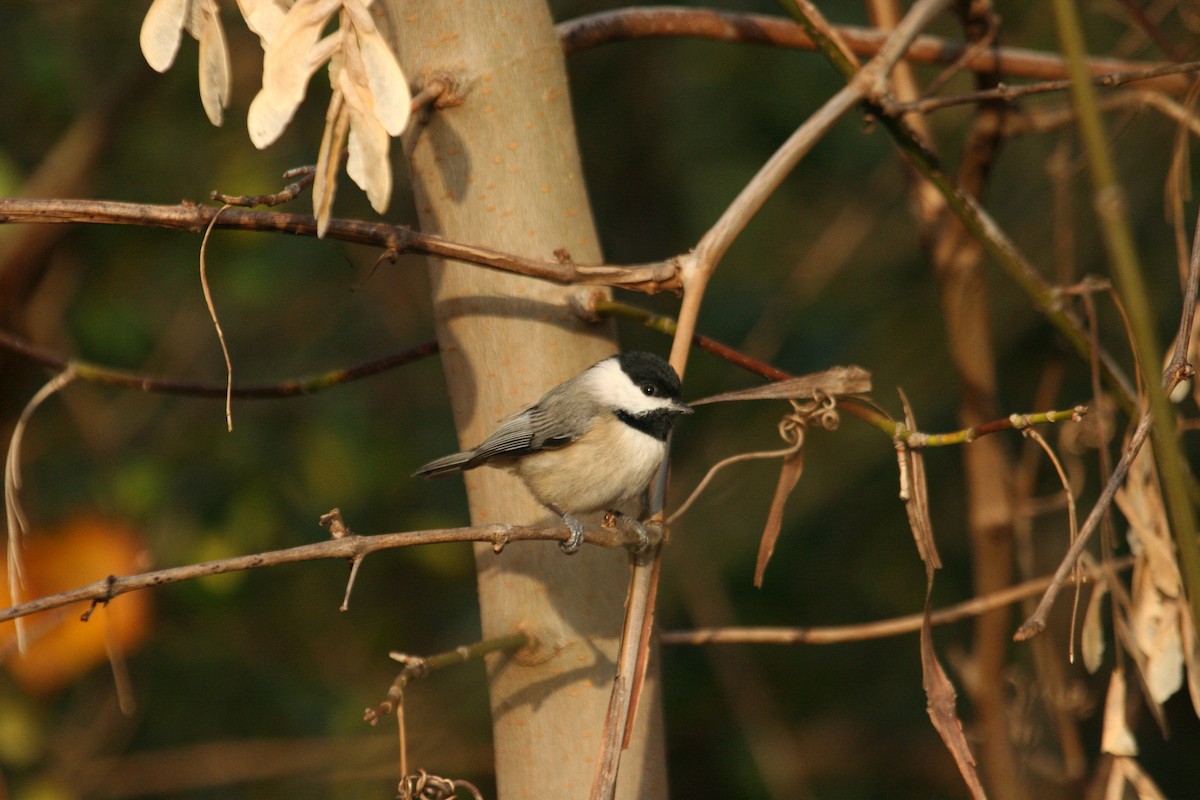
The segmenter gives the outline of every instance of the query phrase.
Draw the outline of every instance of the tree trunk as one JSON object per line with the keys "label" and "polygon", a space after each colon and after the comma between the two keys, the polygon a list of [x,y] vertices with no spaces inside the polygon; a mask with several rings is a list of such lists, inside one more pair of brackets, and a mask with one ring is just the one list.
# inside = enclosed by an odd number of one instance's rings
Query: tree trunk
{"label": "tree trunk", "polygon": [[[464,102],[415,120],[404,139],[422,230],[527,256],[550,258],[565,250],[578,263],[598,263],[601,257],[580,164],[562,54],[547,8],[540,0],[498,3],[388,0],[385,21],[410,81],[419,87],[439,73],[452,75]],[[538,638],[536,652],[492,657],[488,663],[499,796],[503,798],[583,798],[591,787],[612,680],[629,574],[627,555],[586,547],[569,558],[553,543],[510,544],[500,555],[484,544],[475,548],[484,638],[526,630]],[[537,399],[545,390],[615,351],[612,326],[581,323],[568,309],[571,288],[456,263],[431,260],[433,299],[444,368],[461,447],[476,446],[502,419]],[[623,757],[619,797],[667,796],[658,685],[652,673],[632,745]],[[517,479],[500,470],[484,468],[465,474],[472,522],[561,523],[533,501]]]}

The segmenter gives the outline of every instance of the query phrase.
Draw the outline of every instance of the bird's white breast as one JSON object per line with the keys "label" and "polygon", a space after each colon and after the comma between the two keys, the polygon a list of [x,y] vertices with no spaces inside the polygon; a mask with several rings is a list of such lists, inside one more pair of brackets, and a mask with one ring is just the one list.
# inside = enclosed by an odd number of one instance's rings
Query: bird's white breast
{"label": "bird's white breast", "polygon": [[578,514],[618,509],[641,493],[649,483],[665,456],[666,443],[635,429],[611,416],[605,416],[584,436],[564,448],[543,451],[518,460],[511,468],[526,484],[539,502],[556,507],[565,512]]}

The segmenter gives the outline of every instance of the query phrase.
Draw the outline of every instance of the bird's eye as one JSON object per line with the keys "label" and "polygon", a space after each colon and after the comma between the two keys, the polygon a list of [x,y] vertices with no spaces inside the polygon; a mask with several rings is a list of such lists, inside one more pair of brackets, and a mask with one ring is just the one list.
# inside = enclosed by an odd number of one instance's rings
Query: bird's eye
{"label": "bird's eye", "polygon": [[646,383],[641,386],[642,391],[646,396],[651,397],[655,396],[657,392],[654,384]]}

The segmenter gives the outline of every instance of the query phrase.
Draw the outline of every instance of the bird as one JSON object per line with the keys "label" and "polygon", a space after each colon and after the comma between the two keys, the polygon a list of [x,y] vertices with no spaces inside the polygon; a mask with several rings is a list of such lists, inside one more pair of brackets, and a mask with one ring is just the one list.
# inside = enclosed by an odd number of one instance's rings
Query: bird
{"label": "bird", "polygon": [[[621,507],[644,492],[666,455],[668,438],[678,418],[693,411],[681,398],[681,379],[667,361],[651,353],[635,351],[605,358],[546,392],[537,402],[511,417],[474,448],[435,459],[415,470],[413,477],[438,478],[483,466],[507,469],[521,479],[536,501],[561,518],[570,530],[570,537],[560,545],[565,553],[576,553],[584,539],[584,527],[575,515],[604,511],[624,518]],[[643,525],[632,520],[643,546],[648,540]]]}

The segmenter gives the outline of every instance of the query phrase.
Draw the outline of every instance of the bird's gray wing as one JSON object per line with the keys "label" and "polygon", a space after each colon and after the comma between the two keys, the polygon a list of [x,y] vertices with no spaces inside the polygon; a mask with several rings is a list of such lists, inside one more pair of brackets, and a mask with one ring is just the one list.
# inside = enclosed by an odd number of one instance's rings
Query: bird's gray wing
{"label": "bird's gray wing", "polygon": [[551,390],[533,406],[520,412],[503,424],[477,447],[463,468],[468,469],[496,458],[514,458],[544,450],[565,446],[585,433],[590,421],[578,407],[578,393],[573,390],[573,384],[579,381],[578,376]]}
{"label": "bird's gray wing", "polygon": [[463,469],[469,469],[495,459],[515,458],[545,449],[563,446],[579,436],[571,431],[557,429],[551,424],[544,408],[539,404],[520,413],[506,422],[483,441],[473,452],[470,457],[463,465]]}

